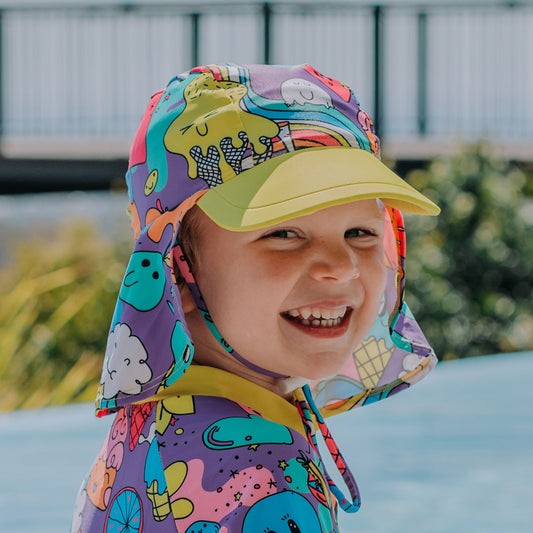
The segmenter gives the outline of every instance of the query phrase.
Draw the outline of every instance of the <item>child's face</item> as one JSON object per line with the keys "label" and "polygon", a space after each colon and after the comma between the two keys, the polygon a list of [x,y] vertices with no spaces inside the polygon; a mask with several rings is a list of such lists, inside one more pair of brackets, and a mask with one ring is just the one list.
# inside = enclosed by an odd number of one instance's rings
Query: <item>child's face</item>
{"label": "child's face", "polygon": [[[258,366],[281,374],[315,379],[332,375],[340,369],[371,328],[375,320],[385,288],[385,272],[383,242],[384,220],[375,200],[364,200],[329,208],[263,229],[243,232],[234,232],[220,228],[204,214],[200,214],[195,278],[211,315],[221,334],[240,355]],[[199,359],[204,342],[195,339],[194,326],[192,332]],[[222,356],[228,356],[218,344]]]}

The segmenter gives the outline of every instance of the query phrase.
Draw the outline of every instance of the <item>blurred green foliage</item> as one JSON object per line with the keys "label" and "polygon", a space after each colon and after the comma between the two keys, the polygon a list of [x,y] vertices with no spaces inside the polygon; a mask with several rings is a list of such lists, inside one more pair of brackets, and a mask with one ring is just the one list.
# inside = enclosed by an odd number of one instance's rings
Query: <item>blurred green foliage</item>
{"label": "blurred green foliage", "polygon": [[[492,156],[488,146],[471,146],[453,157],[435,159],[426,170],[413,171],[407,178],[410,183],[424,192],[441,206],[443,212],[437,217],[406,216],[408,242],[406,299],[425,333],[441,359],[533,349],[532,275],[533,253],[533,187],[531,176],[519,168]],[[9,265],[0,269],[0,329],[0,385],[3,397],[1,410],[93,400],[97,389],[108,330],[120,284],[132,245],[130,233],[109,239],[90,224],[70,222],[45,240],[37,236],[13,248]]]}
{"label": "blurred green foliage", "polygon": [[533,349],[533,314],[532,299],[533,277],[533,177],[517,166],[493,156],[489,145],[479,144],[467,148],[457,156],[434,159],[426,170],[415,170],[407,176],[407,181],[433,199],[443,210],[438,217],[406,217],[407,237],[407,272],[406,299],[441,360],[504,352]]}
{"label": "blurred green foliage", "polygon": [[127,259],[130,243],[112,241],[97,233],[90,223],[71,221],[58,229],[57,234],[44,240],[38,237],[19,243],[11,250],[12,260],[8,266],[0,271],[0,291],[2,302],[0,309],[0,387],[2,391],[1,410],[66,403],[74,401],[93,401],[96,394],[107,335],[118,289]]}

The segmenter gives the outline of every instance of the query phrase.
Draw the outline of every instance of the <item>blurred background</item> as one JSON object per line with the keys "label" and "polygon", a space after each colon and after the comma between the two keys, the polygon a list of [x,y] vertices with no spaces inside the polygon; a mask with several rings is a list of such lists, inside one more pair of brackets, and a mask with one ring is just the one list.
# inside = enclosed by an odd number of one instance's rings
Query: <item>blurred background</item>
{"label": "blurred background", "polygon": [[[407,217],[407,301],[442,361],[454,361],[438,366],[421,396],[408,396],[359,418],[358,447],[347,450],[359,460],[361,476],[370,478],[370,506],[386,496],[393,522],[381,522],[383,507],[376,506],[377,522],[357,522],[373,531],[530,531],[531,469],[530,446],[533,429],[531,387],[533,336],[533,2],[526,0],[388,0],[377,3],[366,0],[286,0],[282,2],[149,0],[0,0],[0,367],[1,412],[0,417],[0,478],[10,480],[0,495],[0,513],[5,531],[64,531],[82,473],[88,469],[109,424],[90,420],[90,404],[45,409],[41,407],[94,400],[113,307],[132,245],[124,181],[129,145],[151,94],[164,87],[171,78],[195,65],[229,61],[245,63],[310,63],[320,71],[350,84],[375,123],[385,161],[442,207],[440,217]],[[65,501],[45,499],[52,469],[57,474],[51,494],[64,495]],[[472,509],[483,509],[483,518],[472,521]],[[386,490],[374,479],[393,479]],[[391,454],[389,442],[402,443]],[[349,433],[353,427],[341,424],[338,429]]]}
{"label": "blurred background", "polygon": [[374,4],[365,0],[285,2],[148,0],[131,2],[78,0],[0,0],[0,328],[0,382],[3,392],[2,410],[94,399],[110,318],[131,245],[123,176],[127,165],[128,147],[151,94],[192,65],[228,61],[248,63],[307,63],[351,85],[363,106],[374,118],[385,161],[443,207],[441,217],[408,218],[407,300],[442,360],[533,349],[532,273],[533,253],[533,2],[437,0],[413,3],[397,0]]}

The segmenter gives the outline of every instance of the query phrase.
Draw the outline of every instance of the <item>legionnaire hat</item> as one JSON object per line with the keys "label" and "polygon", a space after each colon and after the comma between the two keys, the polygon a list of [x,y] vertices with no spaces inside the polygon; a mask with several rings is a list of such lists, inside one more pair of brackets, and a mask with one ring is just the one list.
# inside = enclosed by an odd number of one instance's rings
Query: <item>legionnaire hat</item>
{"label": "legionnaire hat", "polygon": [[[152,169],[143,187],[147,202],[152,204],[158,193],[172,189],[174,201],[179,203],[200,189],[210,189],[197,203],[206,214],[222,227],[233,230],[248,230],[267,226],[330,206],[371,198],[381,198],[386,204],[408,213],[436,215],[440,210],[433,202],[408,184],[380,161],[380,143],[368,114],[362,110],[356,97],[347,85],[321,74],[309,65],[294,66],[242,65],[227,64],[198,67],[171,80],[165,91],[154,96],[132,147],[129,168],[135,171],[139,162],[146,161]],[[136,200],[137,209],[143,205]]]}
{"label": "legionnaire hat", "polygon": [[164,89],[152,96],[133,141],[126,177],[132,225],[136,242],[120,291],[111,325],[97,400],[97,412],[100,417],[125,405],[147,401],[177,383],[194,358],[194,345],[187,325],[179,291],[176,285],[176,267],[180,270],[210,330],[227,351],[246,365],[252,365],[226,342],[209,315],[180,244],[179,228],[185,214],[195,203],[220,226],[237,232],[264,227],[335,205],[371,198],[379,199],[386,226],[383,239],[386,285],[378,315],[370,332],[337,376],[325,378],[311,385],[310,391],[322,415],[329,416],[380,400],[411,386],[429,372],[436,362],[435,354],[403,299],[405,279],[405,235],[402,212],[435,215],[440,209],[429,199],[414,189],[380,161],[380,143],[371,121],[348,86],[321,74],[309,65],[289,66],[224,64],[197,67],[172,79]]}
{"label": "legionnaire hat", "polygon": [[[259,67],[247,72],[239,67],[229,65],[216,67],[214,71],[200,73],[185,92],[187,107],[183,114],[191,123],[178,118],[180,128],[174,127],[166,134],[167,145],[180,146],[184,137],[194,135],[201,139],[199,145],[190,148],[200,173],[210,174],[209,170],[214,170],[214,187],[197,203],[217,224],[228,229],[245,230],[260,228],[337,204],[378,197],[388,204],[405,212],[432,215],[438,214],[440,208],[405,182],[379,160],[379,142],[370,120],[349,88],[338,81],[323,76],[310,66],[295,67],[292,77],[286,67]],[[203,138],[216,137],[220,135],[219,149],[205,143]],[[286,76],[276,84],[280,71]],[[229,130],[234,136],[223,137]]]}

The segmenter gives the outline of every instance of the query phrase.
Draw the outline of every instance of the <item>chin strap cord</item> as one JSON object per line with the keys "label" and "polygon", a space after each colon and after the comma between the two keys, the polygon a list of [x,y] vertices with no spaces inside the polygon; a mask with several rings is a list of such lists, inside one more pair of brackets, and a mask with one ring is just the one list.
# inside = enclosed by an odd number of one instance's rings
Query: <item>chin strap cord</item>
{"label": "chin strap cord", "polygon": [[308,440],[320,458],[314,425],[311,413],[312,412],[316,418],[321,433],[322,433],[325,443],[336,466],[350,492],[351,500],[347,499],[341,490],[340,490],[324,468],[328,485],[332,493],[337,499],[341,508],[348,513],[356,513],[360,508],[361,503],[359,490],[357,484],[353,475],[346,463],[334,439],[325,423],[323,418],[313,399],[309,386],[306,384],[301,389],[305,398],[305,401],[300,400],[296,403],[306,430]]}

